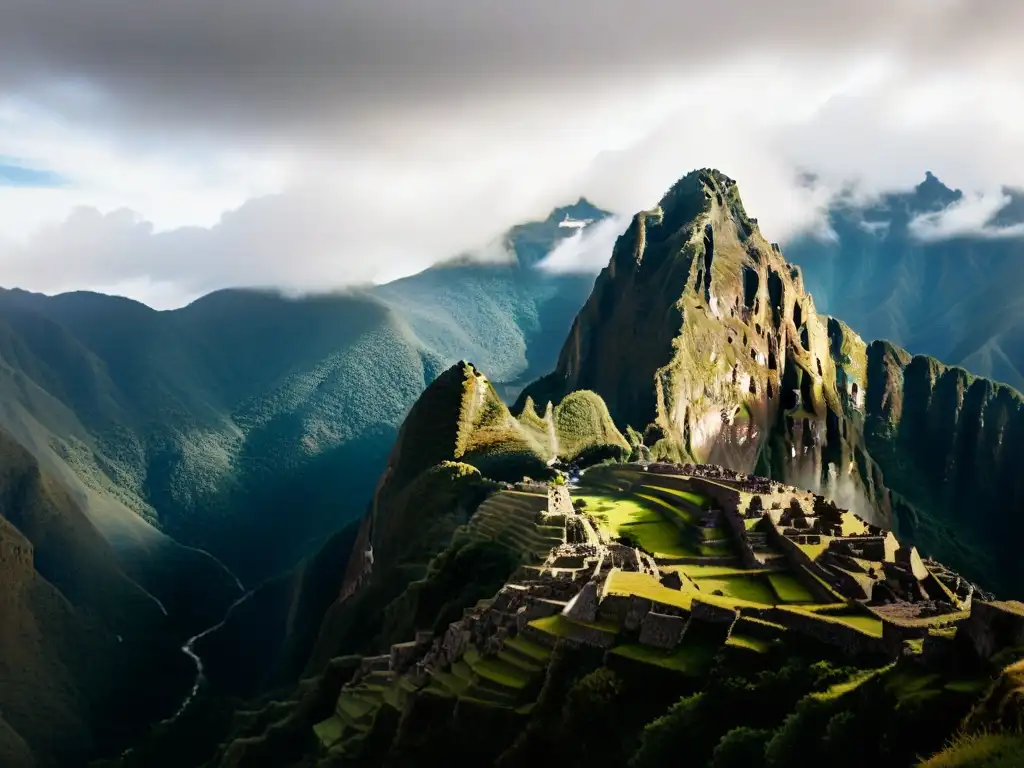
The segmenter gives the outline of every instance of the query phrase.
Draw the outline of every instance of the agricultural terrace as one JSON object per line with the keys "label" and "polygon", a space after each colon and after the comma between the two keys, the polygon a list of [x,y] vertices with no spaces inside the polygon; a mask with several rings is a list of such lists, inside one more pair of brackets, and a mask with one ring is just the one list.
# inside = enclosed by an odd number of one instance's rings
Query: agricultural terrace
{"label": "agricultural terrace", "polygon": [[[797,574],[781,554],[762,568],[746,568],[737,556],[732,536],[723,519],[716,520],[712,500],[688,487],[684,477],[641,472],[601,471],[584,475],[584,486],[572,496],[584,502],[583,509],[597,524],[604,537],[632,542],[655,557],[661,579],[672,573],[679,574],[681,589],[666,588],[654,575],[630,572],[612,572],[605,585],[605,594],[636,595],[687,610],[694,598],[719,606],[740,609],[774,607],[802,612],[826,622],[842,623],[872,637],[881,636],[881,621],[867,611],[820,605],[806,583],[815,576],[805,571]],[[862,531],[860,522],[851,515],[844,517],[844,527],[850,526],[850,533]],[[749,645],[761,645],[751,638]],[[744,644],[745,640],[738,636],[737,643]]]}
{"label": "agricultural terrace", "polygon": [[572,495],[575,500],[584,502],[586,513],[594,519],[606,540],[624,540],[642,548],[659,560],[668,561],[684,559],[707,558],[731,560],[735,557],[728,531],[720,521],[710,525],[705,524],[711,505],[711,500],[702,495],[661,485],[654,481],[633,487],[617,486],[601,475],[598,482],[586,485]]}

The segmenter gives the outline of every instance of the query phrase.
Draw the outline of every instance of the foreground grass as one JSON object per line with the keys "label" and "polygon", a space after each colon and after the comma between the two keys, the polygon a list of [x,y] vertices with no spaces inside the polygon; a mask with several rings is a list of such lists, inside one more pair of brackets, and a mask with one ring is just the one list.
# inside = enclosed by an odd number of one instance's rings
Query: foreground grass
{"label": "foreground grass", "polygon": [[1017,768],[1024,764],[1024,735],[1009,733],[981,734],[959,737],[943,751],[920,764],[923,768]]}

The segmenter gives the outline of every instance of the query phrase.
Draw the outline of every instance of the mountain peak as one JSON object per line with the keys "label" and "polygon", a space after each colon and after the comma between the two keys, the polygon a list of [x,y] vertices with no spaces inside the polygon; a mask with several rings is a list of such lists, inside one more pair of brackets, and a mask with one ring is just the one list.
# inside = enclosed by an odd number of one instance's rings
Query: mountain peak
{"label": "mountain peak", "polygon": [[601,209],[582,196],[574,203],[553,209],[545,221],[549,223],[553,222],[556,223],[560,222],[567,216],[572,219],[590,219],[595,221],[600,220],[609,216],[608,212]]}
{"label": "mountain peak", "polygon": [[594,205],[584,197],[580,197],[576,202],[570,205],[554,208],[544,220],[527,222],[512,227],[507,233],[506,240],[509,246],[513,250],[520,265],[527,267],[533,266],[546,257],[557,243],[579,232],[580,228],[573,226],[560,226],[567,219],[577,222],[584,222],[584,227],[610,217],[611,213],[603,210]]}
{"label": "mountain peak", "polygon": [[925,180],[915,187],[912,207],[917,211],[931,211],[940,210],[960,200],[964,194],[958,189],[951,189],[944,184],[930,171],[926,171]]}
{"label": "mountain peak", "polygon": [[730,217],[748,233],[756,227],[756,220],[747,217],[735,180],[715,168],[705,168],[689,172],[673,185],[660,201],[659,206],[662,217],[661,225],[667,234],[672,234],[686,226],[700,215],[709,212],[716,206],[727,210]]}

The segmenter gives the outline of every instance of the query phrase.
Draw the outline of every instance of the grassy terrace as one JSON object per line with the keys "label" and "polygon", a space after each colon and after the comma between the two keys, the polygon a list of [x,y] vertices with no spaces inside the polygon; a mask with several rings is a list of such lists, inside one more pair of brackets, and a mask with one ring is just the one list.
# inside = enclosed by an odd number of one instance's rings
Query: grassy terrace
{"label": "grassy terrace", "polygon": [[725,597],[738,599],[765,605],[774,605],[779,601],[769,582],[762,576],[737,575],[733,576],[699,578],[694,580],[701,594],[721,591]]}
{"label": "grassy terrace", "polygon": [[641,484],[643,488],[647,488],[661,492],[682,499],[703,510],[711,509],[712,504],[711,500],[706,496],[693,492],[670,487],[658,482],[658,478],[671,478],[672,481],[679,480],[677,476],[660,475],[652,473],[645,473]]}
{"label": "grassy terrace", "polygon": [[534,620],[528,623],[539,630],[557,637],[571,637],[576,627],[584,627],[615,634],[619,632],[619,627],[609,622],[587,622],[570,619],[560,614]]}
{"label": "grassy terrace", "polygon": [[729,532],[723,527],[707,528],[701,525],[703,513],[710,505],[710,500],[697,494],[650,484],[645,485],[628,493],[605,490],[592,486],[582,493],[574,494],[575,498],[585,501],[588,511],[610,536],[632,538],[644,549],[657,557],[667,559],[682,557],[722,557],[732,555]]}
{"label": "grassy terrace", "polygon": [[668,651],[637,644],[623,644],[612,649],[610,653],[635,661],[654,665],[685,674],[694,675],[703,675],[718,649],[715,644],[699,642],[689,642],[685,640],[678,648]]}
{"label": "grassy terrace", "polygon": [[682,576],[686,576],[693,579],[700,579],[708,577],[748,576],[769,573],[772,569],[747,569],[741,566],[711,564],[707,565],[701,564],[683,564],[681,565],[667,565],[660,568],[663,573],[672,572],[677,572]]}
{"label": "grassy terrace", "polygon": [[882,637],[882,620],[872,615],[862,614],[845,606],[841,607],[829,605],[825,606],[780,606],[780,610],[799,612],[813,616],[821,620],[842,623],[854,628],[866,634],[877,637]]}
{"label": "grassy terrace", "polygon": [[684,541],[677,526],[665,518],[663,514],[637,499],[617,495],[594,493],[574,494],[574,498],[586,502],[586,510],[612,537],[633,536],[644,549],[658,557],[675,557],[698,556],[700,551],[694,546]]}
{"label": "grassy terrace", "polygon": [[605,594],[610,595],[620,595],[625,596],[634,595],[681,608],[685,610],[690,610],[693,597],[698,593],[687,590],[675,590],[665,587],[650,575],[634,572],[615,570],[609,576],[605,585]]}
{"label": "grassy terrace", "polygon": [[472,647],[464,655],[463,660],[477,676],[502,687],[516,690],[520,690],[528,685],[533,675],[532,671],[500,658],[483,658],[476,649]]}
{"label": "grassy terrace", "polygon": [[817,601],[809,590],[791,573],[781,572],[769,573],[766,577],[781,603],[813,603]]}
{"label": "grassy terrace", "polygon": [[740,632],[734,631],[726,642],[727,646],[738,648],[759,653],[764,653],[768,651],[771,645],[770,641],[750,636],[745,635]]}
{"label": "grassy terrace", "polygon": [[605,586],[606,594],[627,596],[634,595],[690,611],[693,599],[698,599],[703,602],[729,608],[764,608],[765,604],[736,596],[711,594],[711,590],[691,590],[685,584],[682,590],[670,589],[662,585],[653,577],[647,574],[615,570],[609,575]]}

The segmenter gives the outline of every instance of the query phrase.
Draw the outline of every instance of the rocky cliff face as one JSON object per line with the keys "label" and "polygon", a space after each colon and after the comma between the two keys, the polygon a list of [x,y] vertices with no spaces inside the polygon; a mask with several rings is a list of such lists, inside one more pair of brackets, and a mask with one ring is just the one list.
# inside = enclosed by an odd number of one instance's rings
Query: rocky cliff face
{"label": "rocky cliff face", "polygon": [[998,591],[1019,593],[1024,571],[1017,544],[1024,533],[1024,477],[1019,469],[1024,450],[1024,397],[1009,387],[971,376],[961,368],[946,367],[930,357],[912,356],[890,344],[876,341],[866,347],[867,389],[865,404],[865,435],[870,452],[882,466],[888,486],[896,493],[895,522],[903,534],[920,541],[940,558],[968,563],[965,572],[994,586]]}
{"label": "rocky cliff face", "polygon": [[618,427],[654,425],[647,432],[657,438],[654,455],[718,464],[737,470],[770,473],[773,477],[817,490],[831,486],[860,503],[851,505],[879,524],[888,522],[891,505],[879,470],[866,451],[860,425],[863,402],[863,372],[853,364],[836,364],[827,319],[817,315],[812,297],[804,289],[799,269],[787,262],[777,245],[767,242],[744,209],[735,181],[716,171],[703,169],[681,179],[653,210],[639,213],[617,242],[610,263],[599,275],[590,299],[578,315],[554,371],[524,391],[519,408],[529,396],[537,403],[556,402],[573,390],[590,389],[603,396]]}

